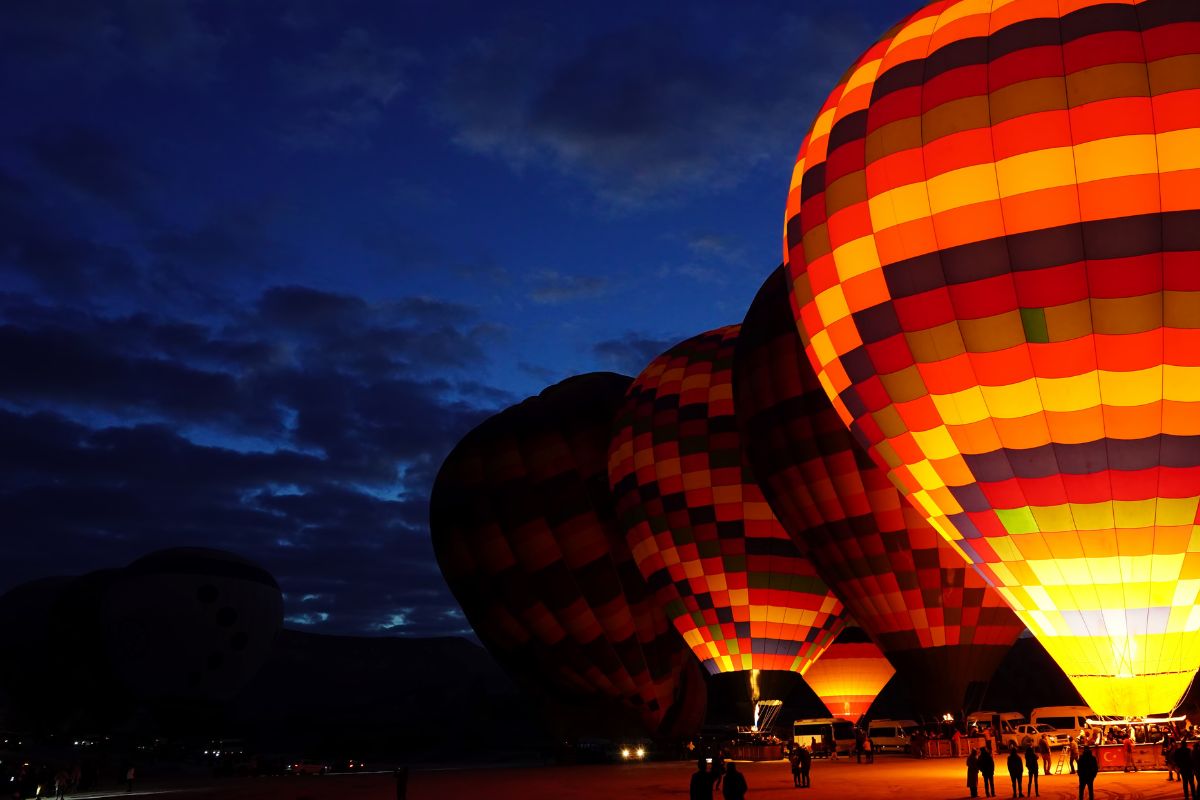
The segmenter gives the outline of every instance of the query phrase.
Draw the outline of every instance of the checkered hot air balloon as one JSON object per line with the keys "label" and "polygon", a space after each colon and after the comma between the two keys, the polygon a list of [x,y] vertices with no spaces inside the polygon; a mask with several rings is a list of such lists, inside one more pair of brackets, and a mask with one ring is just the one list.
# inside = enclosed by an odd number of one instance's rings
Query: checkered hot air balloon
{"label": "checkered hot air balloon", "polygon": [[1098,713],[1132,715],[1171,709],[1200,667],[1200,529],[1196,528],[1200,472],[1200,9],[1195,0],[937,1],[890,30],[850,68],[822,108],[800,149],[787,202],[785,245],[795,312],[810,361],[839,414],[932,525],[997,587]]}
{"label": "checkered hot air balloon", "polygon": [[[652,596],[633,562],[616,518],[607,482],[606,459],[612,420],[632,379],[609,373],[595,373],[571,378],[483,422],[457,445],[438,472],[431,499],[431,528],[435,552],[443,574],[480,639],[519,683],[558,704],[560,726],[579,733],[621,732],[622,719],[608,720],[610,710],[619,709],[618,717],[635,716],[647,732],[661,736],[691,736],[703,722],[706,700],[703,675]],[[567,707],[583,709],[583,723],[565,722]]]}
{"label": "checkered hot air balloon", "polygon": [[1001,598],[901,496],[882,469],[873,464],[843,425],[808,365],[790,308],[787,275],[781,266],[764,283],[746,315],[737,344],[734,373],[736,407],[747,455],[767,499],[780,520],[863,629],[869,633],[899,671],[914,700],[927,711],[939,714],[972,705],[1024,627]]}
{"label": "checkered hot air balloon", "polygon": [[733,408],[731,371],[738,326],[729,326],[689,339],[653,360],[631,386],[618,417],[609,456],[609,477],[633,558],[688,645],[712,674],[749,670],[776,670],[803,673],[842,629],[842,605],[799,552],[766,503],[744,460]]}

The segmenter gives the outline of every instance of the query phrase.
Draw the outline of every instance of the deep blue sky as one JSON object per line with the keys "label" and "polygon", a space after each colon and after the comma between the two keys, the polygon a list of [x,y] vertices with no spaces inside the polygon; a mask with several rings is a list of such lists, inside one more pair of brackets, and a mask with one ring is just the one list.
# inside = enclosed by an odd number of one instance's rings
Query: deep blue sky
{"label": "deep blue sky", "polygon": [[433,562],[426,523],[431,478],[456,439],[486,415],[571,374],[604,368],[636,374],[648,359],[683,337],[741,319],[756,289],[780,259],[782,214],[795,149],[821,100],[851,59],[908,7],[879,1],[757,3],[372,2],[19,0],[6,3],[0,28],[0,93],[5,98],[0,167],[0,591],[31,578],[120,565],[155,547],[207,544],[258,559],[281,580],[290,626],[334,633],[427,635],[462,631],[465,625]]}

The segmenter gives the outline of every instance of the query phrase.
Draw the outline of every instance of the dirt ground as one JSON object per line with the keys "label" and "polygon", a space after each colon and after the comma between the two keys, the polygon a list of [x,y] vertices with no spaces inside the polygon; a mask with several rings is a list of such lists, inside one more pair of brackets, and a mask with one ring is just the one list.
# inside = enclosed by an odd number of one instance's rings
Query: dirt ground
{"label": "dirt ground", "polygon": [[[564,767],[419,770],[411,774],[408,800],[633,800],[641,798],[687,798],[689,778],[694,767],[684,763],[651,763],[647,764]],[[902,798],[941,800],[970,797],[965,785],[965,767],[957,760],[915,760],[898,756],[881,756],[873,766],[846,761],[813,763],[811,789],[795,789],[786,762],[740,764],[750,787],[748,798],[797,798],[801,800],[878,800]],[[345,776],[234,779],[189,786],[139,787],[133,796],[200,800],[395,800],[395,785],[390,772]],[[1096,800],[1152,800],[1183,797],[1180,783],[1167,781],[1165,772],[1102,773],[1096,781]],[[1040,797],[1049,800],[1075,800],[1078,784],[1073,774],[1040,776]],[[1011,784],[1006,774],[996,776],[997,796],[1003,800],[1011,796]],[[97,794],[72,796],[78,800],[106,797],[131,797],[123,792],[111,795]]]}

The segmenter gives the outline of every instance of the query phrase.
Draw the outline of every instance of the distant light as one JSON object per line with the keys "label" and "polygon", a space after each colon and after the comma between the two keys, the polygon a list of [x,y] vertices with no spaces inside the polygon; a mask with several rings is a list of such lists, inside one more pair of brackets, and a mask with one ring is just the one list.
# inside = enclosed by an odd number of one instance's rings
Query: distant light
{"label": "distant light", "polygon": [[952,722],[954,718],[952,714],[948,713],[947,713],[943,715],[943,721],[948,722]]}
{"label": "distant light", "polygon": [[628,748],[624,748],[621,752],[622,757],[626,759],[630,758],[631,752]]}
{"label": "distant light", "polygon": [[636,755],[638,759],[644,758],[645,754],[645,750],[639,747],[636,751]]}

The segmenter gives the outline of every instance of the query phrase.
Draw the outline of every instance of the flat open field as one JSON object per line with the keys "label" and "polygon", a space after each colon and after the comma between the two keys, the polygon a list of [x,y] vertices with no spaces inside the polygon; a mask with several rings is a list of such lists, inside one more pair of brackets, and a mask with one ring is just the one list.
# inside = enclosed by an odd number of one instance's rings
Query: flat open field
{"label": "flat open field", "polygon": [[[632,800],[640,798],[687,798],[688,781],[694,767],[682,762],[627,765],[430,770],[411,773],[408,800]],[[956,758],[918,761],[898,756],[880,756],[872,766],[852,761],[814,762],[811,789],[794,789],[786,762],[738,763],[748,780],[750,798],[801,798],[805,800],[874,800],[886,798],[945,799],[969,797],[965,784],[965,768]],[[132,796],[210,800],[395,800],[394,782],[390,773],[221,780],[198,785],[139,786]],[[1165,772],[1101,773],[1095,784],[1097,800],[1151,800],[1183,797],[1179,782],[1167,782]],[[1041,798],[1064,800],[1077,797],[1077,779],[1070,774],[1040,776]],[[1011,785],[1006,774],[996,777],[997,797],[1011,797]],[[122,791],[111,793],[90,793],[72,798],[132,797]]]}

